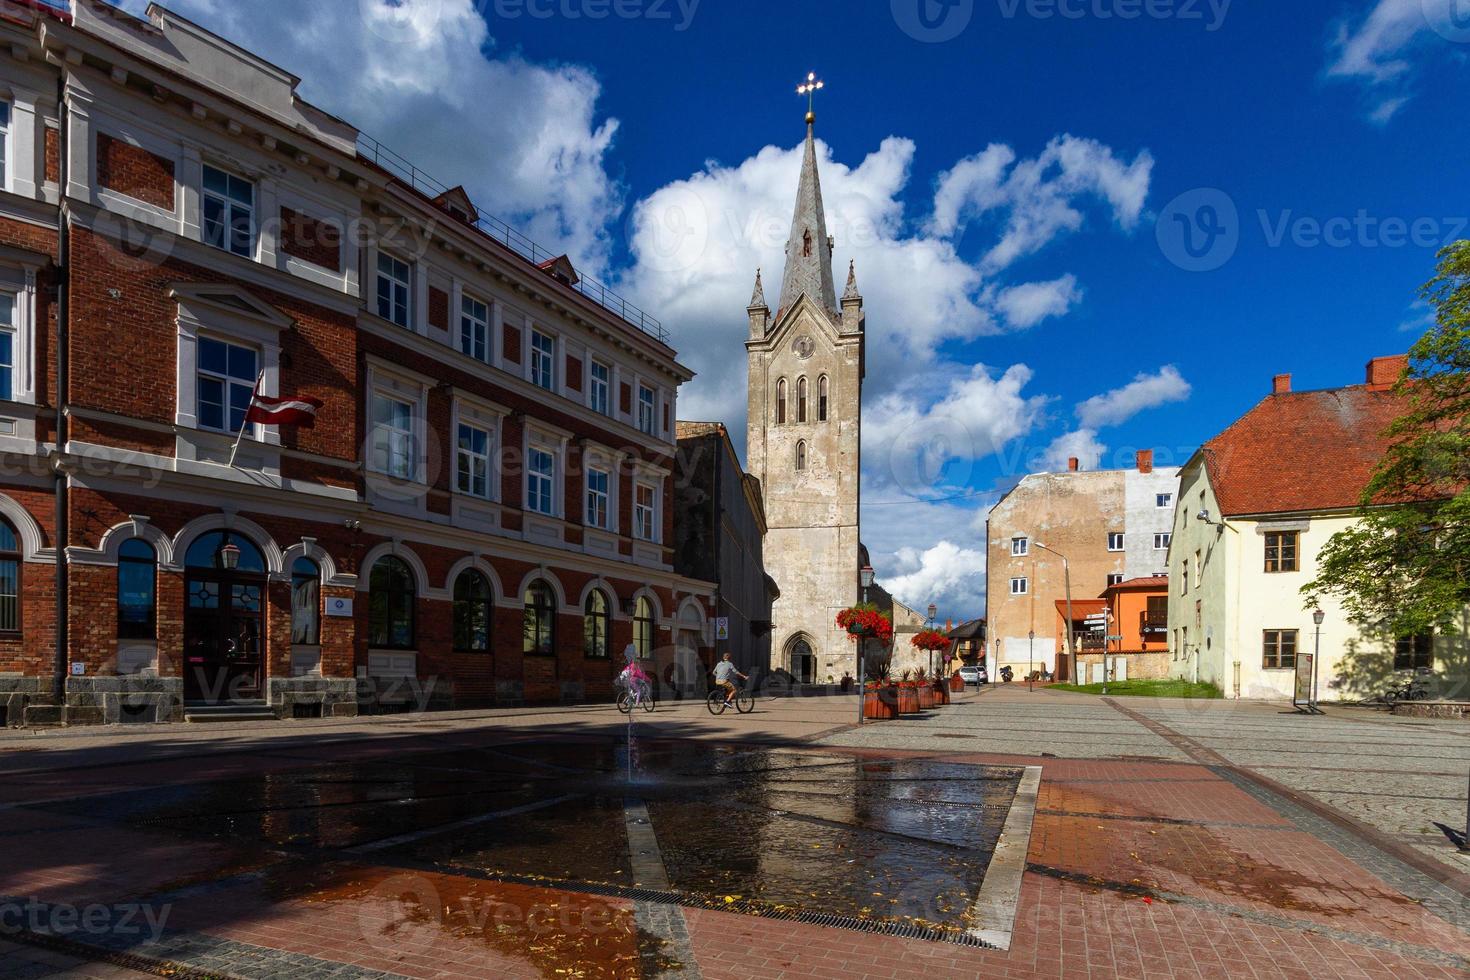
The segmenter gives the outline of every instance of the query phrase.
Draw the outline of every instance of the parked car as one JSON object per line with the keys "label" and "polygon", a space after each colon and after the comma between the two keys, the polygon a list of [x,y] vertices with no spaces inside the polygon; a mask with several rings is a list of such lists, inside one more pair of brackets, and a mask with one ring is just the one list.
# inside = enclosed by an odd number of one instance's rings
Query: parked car
{"label": "parked car", "polygon": [[979,686],[989,682],[987,669],[982,665],[964,665],[959,668],[959,673],[965,684]]}

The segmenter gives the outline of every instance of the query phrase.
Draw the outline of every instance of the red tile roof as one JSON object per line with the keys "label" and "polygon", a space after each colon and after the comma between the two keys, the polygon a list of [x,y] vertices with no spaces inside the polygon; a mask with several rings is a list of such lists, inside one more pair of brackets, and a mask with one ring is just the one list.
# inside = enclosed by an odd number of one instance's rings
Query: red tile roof
{"label": "red tile roof", "polygon": [[[1080,618],[1091,613],[1105,612],[1109,606],[1104,599],[1096,598],[1075,598],[1071,600],[1072,610],[1074,618]],[[1065,618],[1067,605],[1067,599],[1056,599],[1055,604],[1058,613]]]}
{"label": "red tile roof", "polygon": [[1118,590],[1142,588],[1167,589],[1169,582],[1168,575],[1159,576],[1140,577],[1125,581],[1108,587],[1105,593]]}
{"label": "red tile roof", "polygon": [[1201,448],[1222,515],[1305,512],[1355,507],[1389,443],[1382,434],[1392,421],[1407,412],[1408,400],[1380,386],[1359,385],[1329,390],[1272,394]]}

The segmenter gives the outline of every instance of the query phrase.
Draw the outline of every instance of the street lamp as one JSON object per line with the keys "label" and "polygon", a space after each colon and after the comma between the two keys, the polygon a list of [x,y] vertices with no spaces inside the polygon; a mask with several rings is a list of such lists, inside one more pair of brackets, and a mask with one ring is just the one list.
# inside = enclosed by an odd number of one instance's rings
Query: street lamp
{"label": "street lamp", "polygon": [[[867,640],[867,635],[860,635],[858,639],[857,647],[858,673],[858,725],[863,724],[866,693],[865,670],[865,648]],[[862,590],[862,602],[867,605],[868,599],[868,591],[874,581],[874,568],[870,565],[863,565],[859,573],[859,579]]]}
{"label": "street lamp", "polygon": [[[926,628],[932,630],[934,626],[934,622],[937,616],[937,607],[935,603],[931,602],[927,608],[927,619]],[[935,652],[931,649],[927,651],[928,655],[928,659],[929,673],[932,679],[935,670],[933,660]]]}
{"label": "street lamp", "polygon": [[1321,627],[1325,619],[1325,612],[1319,607],[1313,611],[1313,618],[1315,629],[1311,684],[1311,707],[1316,708],[1318,699],[1317,682],[1318,665],[1320,658],[1320,643]]}
{"label": "street lamp", "polygon": [[1077,661],[1070,581],[1069,562],[1066,556],[1038,542],[1032,542],[1039,548],[1060,558],[1063,564],[1067,623],[1066,631],[1067,647],[1069,662],[1069,677],[1070,683],[1079,684],[1080,680],[1077,675]]}
{"label": "street lamp", "polygon": [[242,550],[232,542],[228,541],[219,549],[218,555],[221,566],[224,570],[232,571],[237,569]]}

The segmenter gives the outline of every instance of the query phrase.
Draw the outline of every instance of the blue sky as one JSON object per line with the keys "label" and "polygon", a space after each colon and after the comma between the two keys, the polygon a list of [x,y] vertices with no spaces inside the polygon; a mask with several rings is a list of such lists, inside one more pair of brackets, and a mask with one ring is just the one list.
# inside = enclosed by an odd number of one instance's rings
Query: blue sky
{"label": "blue sky", "polygon": [[[777,282],[794,191],[804,106],[793,89],[810,69],[827,82],[818,104],[823,176],[840,263],[854,258],[869,307],[870,361],[865,414],[864,531],[883,576],[903,599],[960,618],[982,611],[984,507],[1021,474],[1080,454],[1113,466],[1142,446],[1176,461],[1250,407],[1278,372],[1291,372],[1299,389],[1359,382],[1368,357],[1407,350],[1426,311],[1413,305],[1440,243],[1470,234],[1464,193],[1470,134],[1460,122],[1470,70],[1470,4],[1462,0],[862,0],[683,0],[349,0],[311,5],[184,0],[176,8],[303,76],[302,94],[406,153],[447,182],[464,182],[480,203],[617,284],[662,319],[699,378],[682,395],[681,415],[744,425],[744,309],[757,263]],[[914,25],[922,3],[939,38]]]}

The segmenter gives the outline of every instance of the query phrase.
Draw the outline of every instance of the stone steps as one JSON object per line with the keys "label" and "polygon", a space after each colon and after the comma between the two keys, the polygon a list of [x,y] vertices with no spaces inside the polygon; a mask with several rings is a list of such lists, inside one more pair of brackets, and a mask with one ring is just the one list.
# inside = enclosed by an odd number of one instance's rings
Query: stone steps
{"label": "stone steps", "polygon": [[276,720],[277,716],[274,710],[264,701],[215,705],[185,704],[183,711],[185,723],[208,723],[271,720]]}

